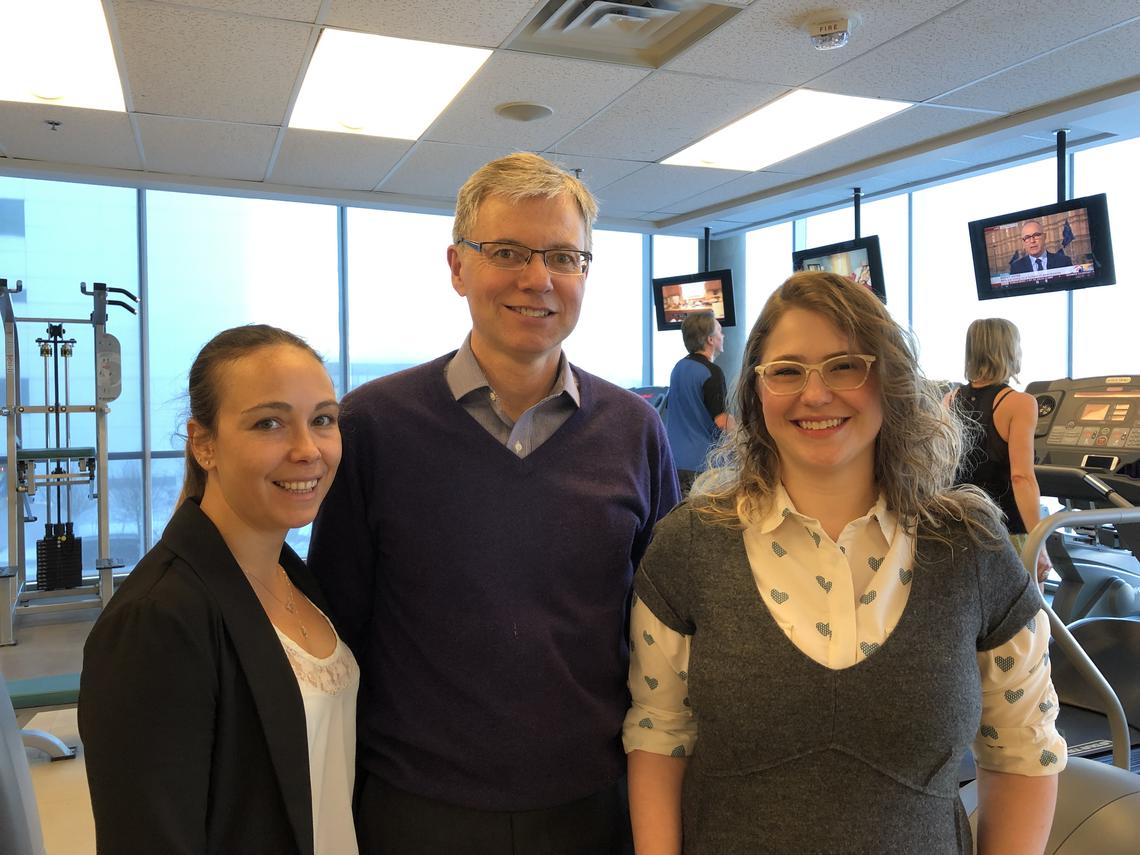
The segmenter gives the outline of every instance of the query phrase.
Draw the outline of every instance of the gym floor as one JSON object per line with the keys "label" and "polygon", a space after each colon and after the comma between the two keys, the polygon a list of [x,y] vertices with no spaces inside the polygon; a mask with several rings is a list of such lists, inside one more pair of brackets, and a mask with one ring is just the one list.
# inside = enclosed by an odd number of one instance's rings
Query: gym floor
{"label": "gym floor", "polygon": [[[28,755],[47,855],[95,855],[94,828],[86,779],[82,747],[79,742],[75,708],[42,713],[33,718],[28,727],[51,732],[67,744],[78,746],[76,759],[53,762],[42,752],[29,748]],[[82,662],[82,646],[97,614],[93,611],[89,613],[70,613],[65,617],[58,615],[40,615],[19,620],[16,630],[17,645],[0,647],[0,672],[9,680],[80,671]]]}

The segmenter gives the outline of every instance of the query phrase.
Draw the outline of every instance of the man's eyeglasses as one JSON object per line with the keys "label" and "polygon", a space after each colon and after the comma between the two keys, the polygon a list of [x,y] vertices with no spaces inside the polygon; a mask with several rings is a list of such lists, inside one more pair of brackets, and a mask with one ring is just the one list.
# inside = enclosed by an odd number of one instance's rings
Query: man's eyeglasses
{"label": "man's eyeglasses", "polygon": [[588,251],[556,248],[548,249],[535,249],[513,243],[495,241],[477,242],[461,238],[456,242],[463,244],[479,252],[488,263],[498,268],[509,270],[520,270],[526,267],[535,253],[541,255],[547,268],[551,273],[567,275],[586,275],[592,258],[592,253]]}
{"label": "man's eyeglasses", "polygon": [[777,395],[797,394],[806,388],[810,371],[817,371],[826,386],[835,391],[850,391],[862,387],[868,378],[870,369],[877,357],[865,354],[846,354],[832,357],[819,363],[808,364],[789,360],[779,360],[755,366],[754,370],[771,393]]}
{"label": "man's eyeglasses", "polygon": [[1022,236],[1022,241],[1027,243],[1032,240],[1038,240],[1045,236],[1043,232],[1035,232]]}

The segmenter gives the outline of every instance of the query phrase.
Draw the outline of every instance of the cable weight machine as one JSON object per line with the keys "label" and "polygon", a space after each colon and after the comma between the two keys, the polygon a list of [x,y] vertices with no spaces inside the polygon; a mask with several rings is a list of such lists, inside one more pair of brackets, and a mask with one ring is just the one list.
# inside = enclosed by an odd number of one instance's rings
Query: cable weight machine
{"label": "cable weight machine", "polygon": [[[0,567],[0,645],[16,644],[14,628],[16,614],[31,610],[48,611],[106,606],[113,592],[113,570],[124,565],[110,556],[106,418],[112,402],[121,394],[121,352],[118,340],[106,331],[108,305],[118,306],[134,314],[137,298],[126,290],[97,283],[80,285],[81,293],[94,299],[90,318],[15,317],[11,296],[24,290],[20,281],[13,288],[0,278],[0,307],[5,339],[5,395],[0,412],[6,427],[6,475],[8,566]],[[22,401],[18,326],[27,323],[46,323],[46,335],[35,340],[44,363],[44,405],[31,405]],[[94,336],[95,400],[92,404],[72,402],[70,363],[78,341],[68,337],[65,325],[90,325]],[[86,497],[96,501],[98,549],[94,584],[83,583],[82,540],[74,534],[73,489],[85,486]],[[43,537],[36,542],[36,578],[33,590],[26,585],[25,524],[38,521],[32,513],[32,500],[42,486],[46,511]],[[71,445],[71,415],[93,415],[95,420],[95,446],[77,447]],[[44,448],[28,448],[23,441],[23,415],[44,416]],[[131,302],[109,298],[109,294],[121,294]]]}

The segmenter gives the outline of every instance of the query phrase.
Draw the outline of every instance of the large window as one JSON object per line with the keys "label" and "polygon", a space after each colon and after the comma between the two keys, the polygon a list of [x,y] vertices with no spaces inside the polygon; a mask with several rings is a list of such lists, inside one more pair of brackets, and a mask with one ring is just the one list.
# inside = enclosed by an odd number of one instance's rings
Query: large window
{"label": "large window", "polygon": [[187,375],[196,353],[215,334],[230,327],[252,323],[272,324],[300,335],[330,360],[334,375],[339,342],[336,210],[333,206],[165,192],[147,192],[148,281],[150,294],[151,384],[154,450],[182,449]]}
{"label": "large window", "polygon": [[[652,278],[658,278],[691,274],[700,270],[699,253],[699,242],[696,238],[677,236],[654,236],[652,246],[653,267]],[[651,320],[653,327],[653,386],[668,386],[673,366],[687,354],[679,329],[662,331],[656,329],[656,317]]]}
{"label": "large window", "polygon": [[[94,397],[95,341],[88,320],[94,303],[79,287],[97,282],[139,293],[139,233],[143,234],[149,300],[139,317],[111,306],[107,329],[121,344],[122,392],[108,415],[111,552],[130,566],[142,555],[144,531],[162,532],[181,486],[187,371],[200,346],[221,329],[260,321],[293,330],[326,355],[334,380],[340,382],[341,324],[346,323],[349,387],[458,348],[471,326],[467,306],[451,287],[446,261],[452,217],[345,208],[345,233],[341,235],[337,206],[147,190],[144,222],[139,223],[137,189],[0,177],[0,276],[25,288],[12,299],[16,317],[46,319],[18,325],[20,400],[33,406],[65,399],[74,406]],[[1140,159],[1140,138],[1084,150],[1073,156],[1074,195],[1107,192],[1119,283],[1108,287],[989,301],[977,301],[966,224],[974,219],[1055,201],[1056,163],[1049,158],[863,204],[862,233],[880,235],[889,311],[918,335],[924,368],[934,379],[961,380],[965,329],[974,318],[1001,316],[1019,325],[1024,351],[1022,382],[1065,376],[1071,358],[1073,376],[1140,373],[1140,363],[1118,320],[1140,310],[1140,282],[1128,255],[1128,239],[1140,229],[1140,192],[1134,166]],[[645,327],[655,328],[645,290],[644,235],[595,230],[595,255],[577,328],[565,344],[573,362],[619,385],[667,384],[673,365],[686,353],[679,331],[652,332],[651,348],[645,348]],[[808,247],[852,238],[853,211],[847,202],[839,209],[757,230],[745,236],[745,274],[737,279],[737,335],[745,335],[769,294],[791,271],[794,226]],[[26,413],[21,418],[22,447],[94,446],[95,417],[75,411],[56,436],[54,419]],[[86,573],[94,572],[96,505],[86,489],[72,488],[70,513],[64,491],[51,493],[51,519],[69,515],[83,541]],[[686,274],[700,269],[699,241],[692,237],[654,236],[652,277]],[[29,576],[35,573],[35,543],[49,518],[46,487],[40,486],[25,509],[38,519],[26,527]],[[36,338],[48,338],[48,318],[63,322],[61,337],[76,340],[70,357],[59,356],[59,393],[53,351],[45,361]],[[148,377],[141,372],[144,323],[150,347]],[[291,533],[290,541],[304,553],[307,531]],[[0,560],[8,560],[6,527],[0,526]],[[151,502],[148,507],[142,474],[149,465]],[[143,383],[148,383],[150,413],[142,414]],[[343,239],[345,269],[337,269]],[[156,457],[142,460],[148,443]]]}
{"label": "large window", "polygon": [[350,387],[429,360],[459,348],[471,324],[466,303],[452,288],[446,254],[451,241],[452,217],[350,208],[347,213],[348,338],[349,344]]}
{"label": "large window", "polygon": [[[188,406],[186,396],[188,370],[202,345],[223,329],[251,323],[265,323],[293,331],[326,356],[333,378],[338,376],[336,359],[340,349],[337,248],[337,212],[334,206],[177,193],[146,192],[150,336],[150,376],[153,450],[182,451]],[[181,485],[181,463],[155,468],[152,480],[155,531],[164,527]]]}
{"label": "large window", "polygon": [[849,205],[842,208],[810,216],[805,219],[805,248],[809,248],[826,245],[842,241],[851,240],[854,236],[854,217],[853,208]]}
{"label": "large window", "polygon": [[1019,327],[1023,351],[1022,383],[1037,379],[1050,379],[1065,375],[1067,362],[1067,298],[1063,292],[981,301],[977,299],[967,226],[968,221],[1055,201],[1055,162],[1047,159],[918,191],[913,194],[913,328],[920,342],[922,366],[932,379],[963,380],[965,329],[976,318],[1003,317]]}
{"label": "large window", "polygon": [[[18,430],[22,449],[95,447],[96,416],[83,407],[95,403],[96,342],[91,317],[95,300],[81,292],[81,282],[90,290],[96,281],[138,294],[136,192],[128,189],[0,177],[0,275],[13,289],[21,279],[24,290],[11,295],[14,317],[49,319],[15,323],[15,341],[5,342],[6,348],[19,348],[19,399],[23,405],[70,404],[68,415],[14,414],[4,418],[8,430]],[[97,504],[88,485],[80,484],[69,488],[39,485],[23,506],[26,514],[36,519],[25,526],[25,555],[28,578],[35,578],[36,541],[44,536],[45,523],[73,521],[76,536],[82,538],[85,574],[93,575],[97,546]],[[140,394],[139,320],[127,311],[111,305],[105,331],[120,342],[122,391],[107,415],[109,452],[138,454],[142,446]],[[142,516],[127,510],[123,503],[141,493],[141,470],[137,461],[111,460],[107,471],[111,511],[126,511],[111,521],[112,556],[131,564],[142,554]],[[7,524],[0,527],[5,564],[14,563],[9,557]],[[73,460],[69,468],[76,473],[80,465]],[[46,464],[39,464],[41,474],[46,474]],[[47,342],[43,352],[37,339]],[[13,467],[5,466],[5,480]]]}
{"label": "large window", "polygon": [[745,242],[746,268],[746,280],[745,311],[743,317],[738,307],[737,322],[745,337],[758,317],[769,296],[792,272],[793,225],[789,222],[752,231],[747,234]]}
{"label": "large window", "polygon": [[[909,296],[908,196],[903,194],[860,205],[860,236],[878,235],[879,239],[887,297],[888,309],[897,322],[905,326],[909,323]],[[805,249],[854,239],[854,209],[849,205],[839,209],[805,218]]]}
{"label": "large window", "polygon": [[1140,182],[1136,177],[1137,164],[1140,160],[1140,139],[1133,139],[1077,153],[1074,158],[1075,196],[1082,196],[1105,192],[1108,198],[1109,216],[1116,262],[1117,285],[1073,291],[1073,377],[1082,377],[1115,374],[1140,374],[1140,355],[1128,329],[1121,321],[1140,312],[1140,273],[1131,253],[1131,239],[1140,232]]}
{"label": "large window", "polygon": [[[351,386],[433,359],[459,347],[472,326],[467,304],[451,285],[446,253],[451,240],[452,217],[349,208],[347,220],[349,332]],[[575,365],[625,387],[639,385],[641,377],[641,235],[595,230],[593,236],[594,262],[589,272],[579,322],[565,343],[566,352]]]}
{"label": "large window", "polygon": [[903,326],[909,325],[910,310],[909,289],[910,279],[909,260],[909,198],[906,193],[867,203],[861,205],[861,234],[866,235],[878,235],[886,289],[888,309],[895,320]]}
{"label": "large window", "polygon": [[628,388],[642,385],[643,293],[642,234],[595,230],[593,236],[594,261],[590,269],[578,325],[565,344],[567,354],[574,364],[615,384]]}

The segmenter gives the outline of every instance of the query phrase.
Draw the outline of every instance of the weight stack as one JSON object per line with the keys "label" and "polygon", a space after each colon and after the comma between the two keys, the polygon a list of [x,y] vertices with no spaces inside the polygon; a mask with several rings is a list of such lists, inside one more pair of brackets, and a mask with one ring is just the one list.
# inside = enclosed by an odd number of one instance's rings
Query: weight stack
{"label": "weight stack", "polygon": [[36,579],[38,590],[55,590],[79,587],[82,582],[82,539],[73,535],[73,522],[45,525],[45,538],[36,541],[37,565]]}

